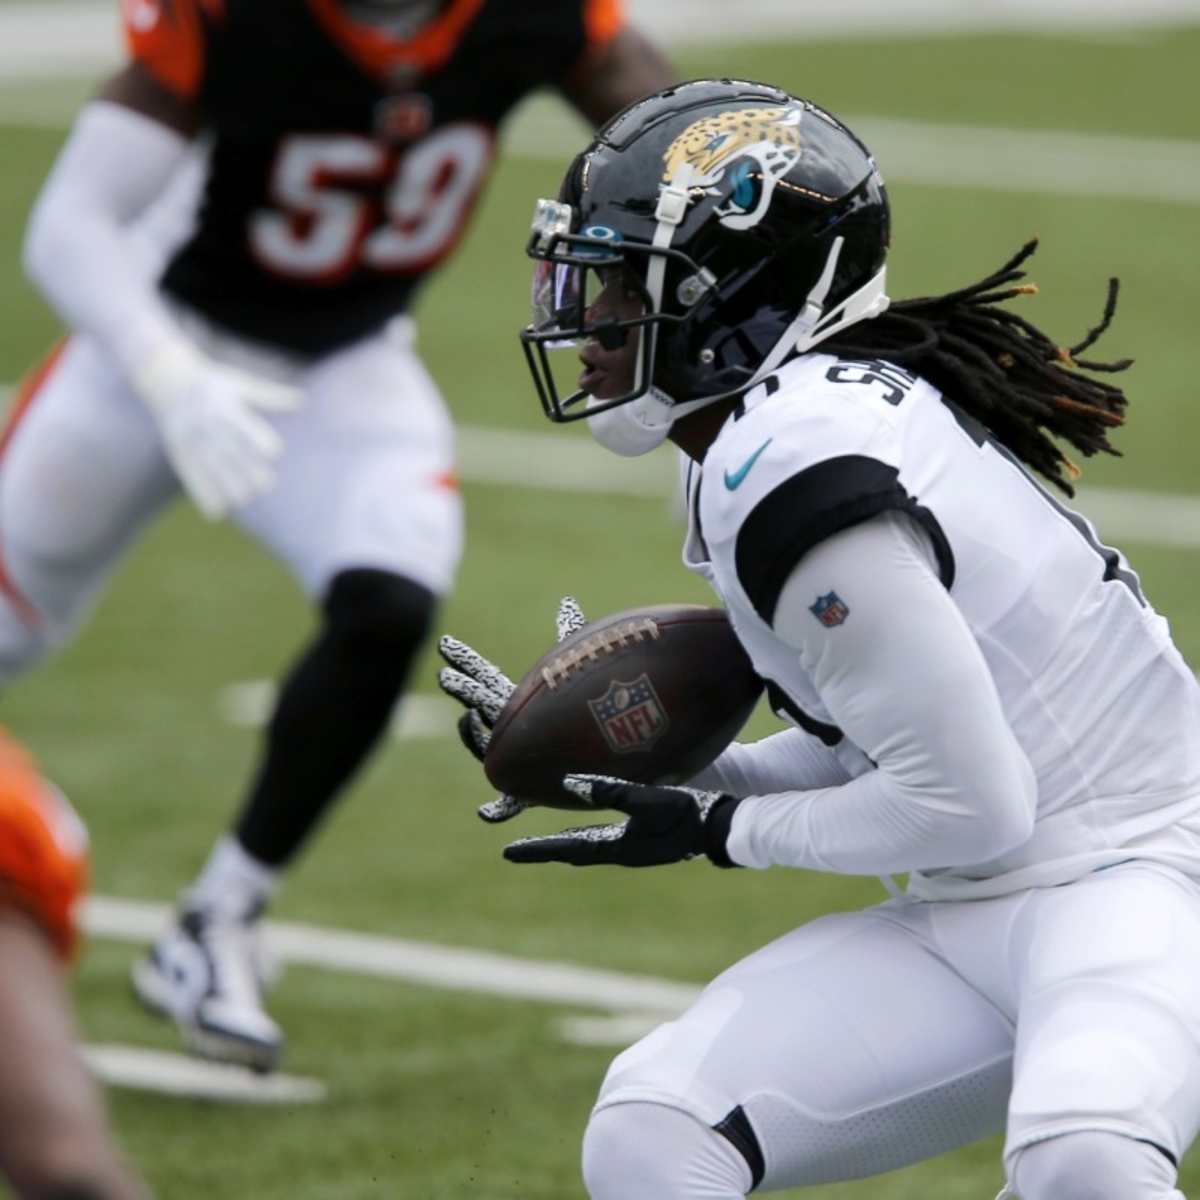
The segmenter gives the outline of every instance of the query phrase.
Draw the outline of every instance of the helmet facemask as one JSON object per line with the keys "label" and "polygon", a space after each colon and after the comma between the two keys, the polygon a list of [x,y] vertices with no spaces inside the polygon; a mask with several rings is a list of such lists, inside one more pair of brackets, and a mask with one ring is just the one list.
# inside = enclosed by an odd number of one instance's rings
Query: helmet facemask
{"label": "helmet facemask", "polygon": [[[537,260],[532,287],[533,320],[519,335],[546,415],[556,423],[577,420],[622,405],[652,391],[659,329],[663,324],[679,326],[702,299],[712,277],[682,252],[639,242],[624,242],[616,230],[598,224],[585,227],[578,233],[568,232],[576,216],[569,205],[549,200],[539,200],[527,253]],[[582,388],[560,389],[556,375],[568,369],[577,374],[579,349],[591,338],[607,351],[633,343],[637,350],[631,385],[619,395],[598,399]],[[681,311],[664,312],[660,290],[670,262],[673,267],[671,274],[693,282],[676,288],[688,302]],[[571,366],[557,368],[549,355],[558,351],[571,351]]]}

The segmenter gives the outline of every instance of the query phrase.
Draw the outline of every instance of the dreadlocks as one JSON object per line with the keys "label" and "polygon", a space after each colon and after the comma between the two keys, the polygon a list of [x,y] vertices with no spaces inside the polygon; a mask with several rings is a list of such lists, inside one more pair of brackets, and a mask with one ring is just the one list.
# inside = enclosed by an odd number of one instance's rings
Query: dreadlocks
{"label": "dreadlocks", "polygon": [[1062,348],[1031,323],[999,305],[1019,295],[1036,293],[1036,284],[1014,284],[1026,276],[1020,268],[1038,247],[1034,238],[997,271],[973,285],[941,296],[898,301],[878,318],[851,327],[825,343],[829,349],[869,358],[883,358],[907,367],[927,379],[983,425],[1016,456],[1071,496],[1079,471],[1052,439],[1061,438],[1087,457],[1101,451],[1120,454],[1108,441],[1107,430],[1123,423],[1127,400],[1121,388],[1076,372],[1116,373],[1131,365],[1131,358],[1109,363],[1079,358],[1107,330],[1115,311],[1119,282],[1110,278],[1102,319],[1080,342]]}

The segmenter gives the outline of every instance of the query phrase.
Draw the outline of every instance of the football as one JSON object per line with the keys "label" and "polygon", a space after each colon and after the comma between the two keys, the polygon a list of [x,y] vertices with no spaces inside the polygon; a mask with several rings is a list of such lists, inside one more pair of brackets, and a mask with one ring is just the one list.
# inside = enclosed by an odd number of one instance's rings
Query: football
{"label": "football", "polygon": [[722,609],[695,605],[658,605],[622,611],[587,624],[544,655],[523,677],[498,717],[484,759],[485,774],[497,789],[525,800],[561,807],[581,807],[559,785],[568,772],[607,774],[643,783],[680,783],[711,763],[733,740],[750,715],[763,688]]}

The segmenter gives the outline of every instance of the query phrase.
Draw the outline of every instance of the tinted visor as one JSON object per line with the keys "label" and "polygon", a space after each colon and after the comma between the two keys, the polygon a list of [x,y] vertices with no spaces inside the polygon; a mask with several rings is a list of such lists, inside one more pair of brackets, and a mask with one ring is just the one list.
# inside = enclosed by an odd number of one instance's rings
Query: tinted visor
{"label": "tinted visor", "polygon": [[564,337],[547,342],[548,348],[556,349],[574,344],[576,332],[572,325],[580,310],[580,296],[582,288],[579,269],[571,265],[547,260],[539,260],[535,265],[531,293],[533,330],[540,334],[562,333]]}
{"label": "tinted visor", "polygon": [[532,328],[534,332],[548,336],[547,347],[552,349],[574,345],[578,340],[608,332],[614,324],[641,323],[649,308],[645,287],[629,266],[623,263],[610,263],[598,266],[542,260],[537,263],[532,282]]}

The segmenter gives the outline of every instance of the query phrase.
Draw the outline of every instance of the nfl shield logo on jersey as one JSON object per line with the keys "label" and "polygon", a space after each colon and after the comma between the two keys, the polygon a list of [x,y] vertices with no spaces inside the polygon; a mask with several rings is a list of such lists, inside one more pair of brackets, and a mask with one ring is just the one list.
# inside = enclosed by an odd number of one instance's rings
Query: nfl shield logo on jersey
{"label": "nfl shield logo on jersey", "polygon": [[603,695],[587,703],[610,749],[616,753],[626,753],[649,749],[669,728],[669,720],[647,675],[643,674],[631,682],[613,680]]}
{"label": "nfl shield logo on jersey", "polygon": [[826,594],[819,596],[814,604],[810,606],[810,610],[813,614],[825,627],[832,628],[841,625],[845,620],[850,611],[847,605],[836,593],[832,591]]}

